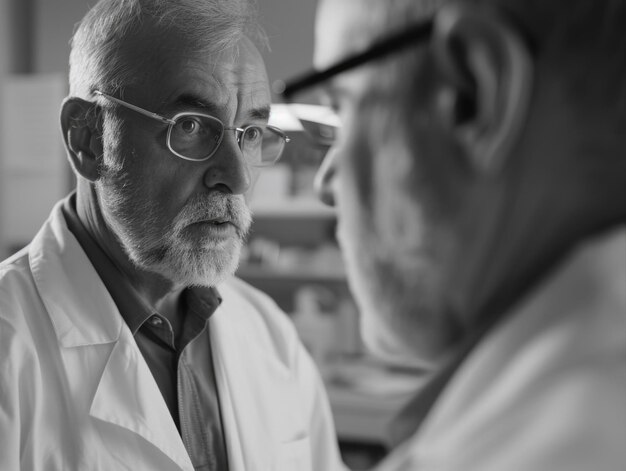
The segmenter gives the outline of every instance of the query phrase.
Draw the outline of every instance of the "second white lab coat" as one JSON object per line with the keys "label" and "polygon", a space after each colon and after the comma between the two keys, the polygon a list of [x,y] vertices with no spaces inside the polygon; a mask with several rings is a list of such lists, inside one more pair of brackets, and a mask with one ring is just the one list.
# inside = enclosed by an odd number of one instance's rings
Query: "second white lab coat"
{"label": "second white lab coat", "polygon": [[622,227],[582,246],[496,326],[468,356],[444,390],[417,433],[398,448],[378,467],[377,471],[622,471],[626,469],[626,230]]}
{"label": "second white lab coat", "polygon": [[[130,331],[83,250],[67,228],[58,204],[31,245],[0,265],[0,468],[4,471],[138,470],[193,470],[181,438],[154,379]],[[342,469],[329,407],[318,372],[301,345],[289,320],[269,298],[237,279],[219,287],[223,302],[210,319],[211,337],[230,471],[330,471]]]}

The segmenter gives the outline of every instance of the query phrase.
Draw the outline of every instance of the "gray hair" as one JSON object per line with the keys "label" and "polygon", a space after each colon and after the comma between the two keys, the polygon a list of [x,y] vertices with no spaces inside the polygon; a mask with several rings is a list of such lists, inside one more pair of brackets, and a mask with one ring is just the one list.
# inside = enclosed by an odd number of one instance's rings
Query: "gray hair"
{"label": "gray hair", "polygon": [[148,32],[157,40],[160,35],[175,32],[193,52],[215,54],[236,45],[242,37],[246,37],[262,47],[267,47],[267,39],[258,21],[253,0],[100,0],[86,15],[78,25],[71,42],[69,83],[71,95],[87,98],[96,88],[111,93],[133,84],[138,80],[142,64],[131,63],[123,56],[124,46]]}

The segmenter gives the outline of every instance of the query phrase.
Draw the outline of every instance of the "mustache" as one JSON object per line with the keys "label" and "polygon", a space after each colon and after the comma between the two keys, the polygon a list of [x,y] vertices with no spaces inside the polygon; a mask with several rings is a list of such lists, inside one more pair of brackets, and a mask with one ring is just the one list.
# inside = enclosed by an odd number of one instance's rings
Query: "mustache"
{"label": "mustache", "polygon": [[238,235],[242,240],[247,237],[252,221],[252,215],[250,210],[242,195],[235,195],[216,192],[208,194],[193,196],[185,205],[175,220],[175,227],[176,231],[180,231],[191,224],[211,220],[227,221],[235,226]]}

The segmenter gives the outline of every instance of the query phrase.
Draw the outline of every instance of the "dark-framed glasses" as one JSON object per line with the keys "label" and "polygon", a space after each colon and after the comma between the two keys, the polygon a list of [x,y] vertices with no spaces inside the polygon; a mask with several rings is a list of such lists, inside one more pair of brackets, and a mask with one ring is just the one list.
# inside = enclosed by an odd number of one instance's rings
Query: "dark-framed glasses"
{"label": "dark-framed glasses", "polygon": [[95,89],[94,94],[162,123],[168,125],[166,143],[169,150],[178,157],[190,161],[205,161],[212,157],[220,146],[226,131],[234,131],[240,149],[245,159],[251,166],[260,167],[272,165],[279,160],[285,145],[290,139],[282,130],[274,126],[253,124],[243,127],[226,127],[220,119],[207,114],[192,112],[180,112],[169,118],[154,113]]}
{"label": "dark-framed glasses", "polygon": [[395,33],[373,44],[364,51],[349,56],[322,70],[313,69],[293,79],[286,81],[278,81],[273,84],[273,90],[287,102],[291,102],[296,94],[326,81],[339,74],[380,58],[402,51],[407,47],[424,41],[430,38],[433,28],[434,17],[426,17],[403,30]]}
{"label": "dark-framed glasses", "polygon": [[299,119],[306,133],[315,144],[322,147],[332,147],[340,129],[339,118],[329,109],[325,112],[319,112],[311,113],[307,105],[295,104],[294,99],[308,90],[329,80],[338,75],[370,62],[401,51],[408,47],[422,42],[430,38],[433,28],[433,17],[428,17],[420,20],[402,31],[393,34],[375,43],[363,51],[350,56],[322,70],[313,69],[295,78],[284,82],[279,80],[273,83],[274,92],[281,97],[288,106],[294,116]]}

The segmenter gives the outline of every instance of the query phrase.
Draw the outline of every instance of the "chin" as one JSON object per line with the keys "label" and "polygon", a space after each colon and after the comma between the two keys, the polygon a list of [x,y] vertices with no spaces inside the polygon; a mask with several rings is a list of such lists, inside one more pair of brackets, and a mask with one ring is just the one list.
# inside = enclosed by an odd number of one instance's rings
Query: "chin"
{"label": "chin", "polygon": [[[361,319],[360,326],[361,336],[368,351],[385,361],[393,363],[412,364],[418,362],[413,351],[410,347],[411,339],[404,339],[405,332],[394,329],[397,319],[396,313],[400,310],[396,299],[390,299],[384,294],[389,291],[383,287],[390,280],[384,280],[379,276],[381,272],[375,269],[374,264],[364,263],[363,256],[357,258],[350,250],[344,249],[349,285],[359,309]],[[360,251],[363,255],[368,252]]]}
{"label": "chin", "polygon": [[402,271],[397,263],[390,263],[390,260],[379,260],[362,246],[348,245],[342,244],[350,289],[358,306],[361,318],[361,336],[366,347],[371,353],[387,362],[413,366],[424,369],[432,369],[445,357],[450,346],[447,341],[448,331],[448,323],[440,307],[440,300],[434,293],[438,292],[432,276],[435,270],[430,264],[417,263]]}
{"label": "chin", "polygon": [[213,287],[222,283],[233,276],[238,266],[242,245],[240,241],[233,241],[224,247],[214,248],[203,247],[195,250],[173,250],[164,262],[169,269],[172,279],[178,284],[185,286],[198,286]]}
{"label": "chin", "polygon": [[145,253],[139,253],[135,251],[128,251],[135,265],[144,270],[156,273],[178,286],[193,287],[191,286],[215,287],[234,275],[238,267],[243,242],[238,238],[227,241],[222,241],[218,244],[204,243],[200,245],[193,244],[186,240],[169,241],[169,243]]}
{"label": "chin", "polygon": [[423,335],[418,332],[420,327],[417,323],[415,313],[405,311],[403,307],[395,306],[392,299],[379,298],[376,304],[374,300],[361,297],[357,303],[360,307],[360,331],[364,346],[371,354],[388,363],[413,367],[420,369],[429,370],[435,369],[445,356],[445,349],[435,348],[419,340]]}

